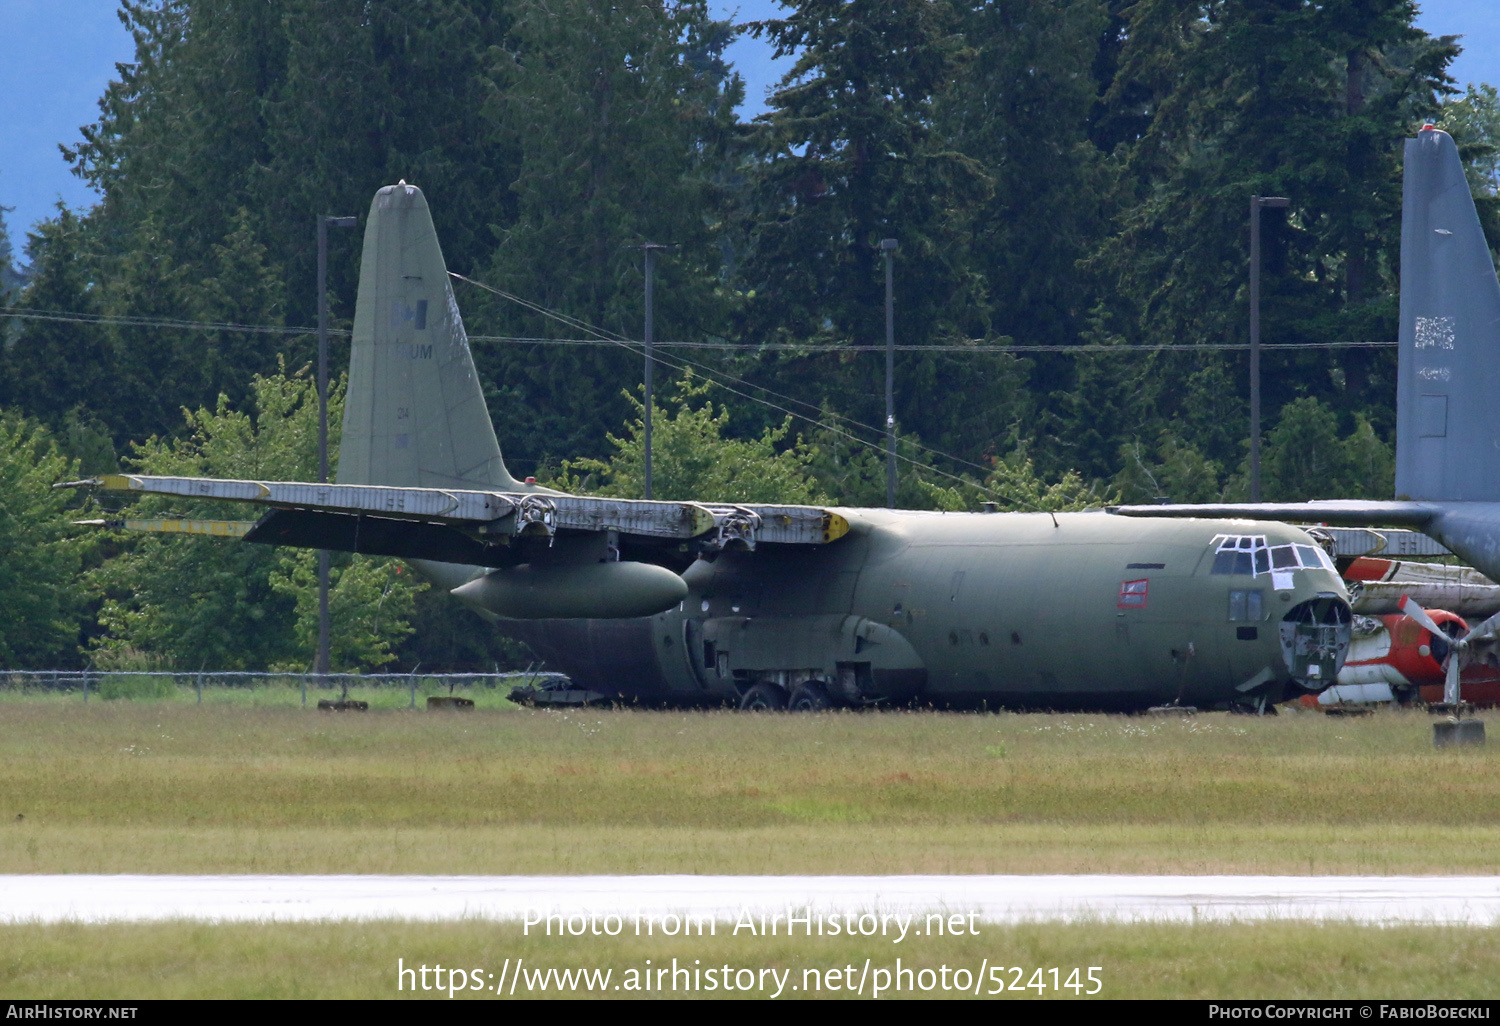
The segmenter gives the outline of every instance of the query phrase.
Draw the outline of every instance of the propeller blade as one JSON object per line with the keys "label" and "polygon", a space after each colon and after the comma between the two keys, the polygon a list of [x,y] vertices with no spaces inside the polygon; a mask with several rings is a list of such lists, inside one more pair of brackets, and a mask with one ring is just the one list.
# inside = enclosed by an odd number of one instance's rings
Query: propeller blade
{"label": "propeller blade", "polygon": [[1500,626],[1500,613],[1496,613],[1466,633],[1461,642],[1466,643],[1472,640],[1488,638],[1493,635]]}
{"label": "propeller blade", "polygon": [[1445,677],[1444,702],[1451,707],[1456,706],[1460,699],[1460,650],[1456,647],[1450,651],[1447,663]]}
{"label": "propeller blade", "polygon": [[1421,606],[1407,595],[1402,597],[1399,607],[1404,614],[1418,623],[1434,635],[1439,635],[1443,633],[1438,626]]}

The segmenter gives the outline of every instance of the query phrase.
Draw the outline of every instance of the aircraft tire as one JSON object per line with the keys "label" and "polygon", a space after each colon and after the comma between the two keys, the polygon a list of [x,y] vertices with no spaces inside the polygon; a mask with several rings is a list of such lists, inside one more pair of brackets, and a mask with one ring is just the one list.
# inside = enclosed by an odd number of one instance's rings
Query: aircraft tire
{"label": "aircraft tire", "polygon": [[815,712],[827,710],[832,707],[832,702],[825,686],[820,681],[807,681],[793,688],[788,706],[792,712]]}
{"label": "aircraft tire", "polygon": [[743,711],[781,711],[786,709],[788,701],[786,692],[779,685],[764,681],[754,685],[746,691],[740,702],[739,708]]}

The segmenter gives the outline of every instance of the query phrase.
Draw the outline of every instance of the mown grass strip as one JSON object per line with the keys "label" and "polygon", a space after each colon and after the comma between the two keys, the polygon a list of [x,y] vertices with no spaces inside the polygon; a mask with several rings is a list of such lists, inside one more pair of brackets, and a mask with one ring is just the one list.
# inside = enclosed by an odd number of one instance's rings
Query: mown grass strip
{"label": "mown grass strip", "polygon": [[[664,968],[705,969],[755,970],[772,969],[786,982],[781,998],[851,996],[843,983],[859,980],[865,963],[894,973],[897,958],[912,973],[910,986],[890,997],[975,997],[972,991],[943,990],[938,981],[965,969],[987,1001],[1037,1000],[1034,970],[1041,969],[1041,997],[1074,999],[1073,989],[1053,990],[1050,967],[1064,984],[1073,968],[1099,967],[1102,998],[1387,998],[1495,998],[1500,992],[1500,929],[1391,928],[1283,923],[1185,925],[1047,924],[981,928],[979,937],[909,938],[900,944],[874,939],[733,936],[722,925],[712,938],[522,936],[520,924],[366,922],[214,925],[177,923],[0,927],[0,998],[409,998],[450,1001],[446,985],[423,991],[439,978],[431,973],[397,990],[397,967],[443,966],[445,981],[461,980],[452,999],[508,1000],[491,989],[504,967],[522,959],[531,971],[609,969],[609,983],[594,996],[711,997],[769,996],[776,984],[765,976],[767,989],[727,993],[679,975],[679,989],[630,990],[629,974]],[[515,996],[588,996],[586,989],[558,993],[555,978],[547,991],[520,986]],[[997,976],[978,972],[984,966],[1007,969]],[[1006,990],[992,995],[997,980]]]}
{"label": "mown grass strip", "polygon": [[1435,751],[1426,716],[1391,712],[1353,721],[1308,714],[1265,719],[1209,715],[1187,720],[1094,716],[916,714],[746,715],[730,712],[538,711],[320,713],[298,709],[118,702],[76,706],[0,704],[0,857],[10,872],[890,872],[1097,872],[1490,873],[1500,870],[1500,748]]}

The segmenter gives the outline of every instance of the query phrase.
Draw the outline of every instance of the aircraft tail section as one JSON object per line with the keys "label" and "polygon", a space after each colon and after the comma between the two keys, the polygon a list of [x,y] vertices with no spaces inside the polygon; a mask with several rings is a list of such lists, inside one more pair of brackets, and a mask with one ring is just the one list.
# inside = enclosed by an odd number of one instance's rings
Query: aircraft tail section
{"label": "aircraft tail section", "polygon": [[382,188],[373,199],[365,234],[337,479],[342,484],[527,491],[536,489],[517,482],[505,468],[425,197],[418,188],[403,183]]}
{"label": "aircraft tail section", "polygon": [[1396,494],[1403,498],[1445,501],[1500,501],[1500,286],[1454,140],[1445,132],[1428,128],[1406,143],[1401,267]]}

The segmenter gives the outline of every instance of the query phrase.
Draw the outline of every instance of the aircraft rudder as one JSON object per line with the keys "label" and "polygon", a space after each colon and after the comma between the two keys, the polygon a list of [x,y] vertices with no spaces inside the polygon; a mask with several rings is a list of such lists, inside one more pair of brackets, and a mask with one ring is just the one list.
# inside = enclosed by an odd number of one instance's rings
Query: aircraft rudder
{"label": "aircraft rudder", "polygon": [[379,189],[372,201],[365,232],[337,481],[341,483],[524,490],[505,468],[426,199],[419,188],[404,183]]}
{"label": "aircraft rudder", "polygon": [[1416,499],[1460,501],[1500,501],[1500,406],[1493,398],[1500,393],[1500,285],[1456,145],[1447,133],[1429,126],[1405,144],[1397,408],[1396,494]]}

